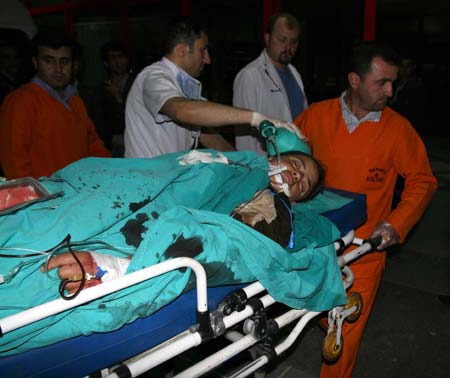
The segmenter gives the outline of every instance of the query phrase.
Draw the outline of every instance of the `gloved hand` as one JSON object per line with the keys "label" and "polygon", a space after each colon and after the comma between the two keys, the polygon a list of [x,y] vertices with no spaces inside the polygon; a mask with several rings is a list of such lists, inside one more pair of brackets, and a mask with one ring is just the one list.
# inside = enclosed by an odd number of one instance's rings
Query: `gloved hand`
{"label": "gloved hand", "polygon": [[399,243],[400,238],[396,230],[392,226],[392,225],[386,222],[382,222],[377,225],[372,233],[370,238],[373,238],[377,236],[381,235],[382,239],[381,243],[378,245],[377,250],[381,251],[391,246]]}
{"label": "gloved hand", "polygon": [[285,128],[294,133],[302,140],[306,142],[308,140],[307,139],[296,125],[292,123],[280,120],[274,119],[270,117],[268,117],[257,112],[253,112],[252,116],[251,125],[252,126],[259,128],[260,125],[262,121],[266,120],[272,123],[275,127],[279,128],[281,127]]}

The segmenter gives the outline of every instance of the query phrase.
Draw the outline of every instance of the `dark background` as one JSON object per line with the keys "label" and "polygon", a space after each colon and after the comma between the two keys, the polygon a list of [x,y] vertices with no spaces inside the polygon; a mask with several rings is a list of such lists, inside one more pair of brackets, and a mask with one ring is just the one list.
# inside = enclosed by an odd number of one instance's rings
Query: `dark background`
{"label": "dark background", "polygon": [[98,50],[102,44],[109,41],[122,41],[130,51],[135,72],[161,57],[161,48],[167,26],[174,17],[188,14],[202,21],[207,26],[211,45],[212,64],[205,69],[201,77],[205,90],[205,95],[211,100],[227,104],[231,104],[233,79],[240,68],[258,56],[263,47],[264,13],[268,7],[293,13],[301,22],[303,31],[299,48],[293,63],[302,74],[309,103],[338,96],[344,88],[345,79],[341,74],[350,47],[355,43],[364,39],[365,20],[365,8],[370,1],[376,4],[375,27],[376,40],[387,42],[397,49],[401,54],[415,59],[428,94],[426,105],[427,126],[422,133],[436,135],[450,135],[446,114],[450,76],[450,0],[239,0],[130,0],[126,1],[80,0],[67,1],[59,0],[29,0],[23,2],[30,10],[38,30],[64,27],[75,36],[81,44],[83,55],[82,66],[79,76],[81,94],[87,93],[103,79],[104,71]]}

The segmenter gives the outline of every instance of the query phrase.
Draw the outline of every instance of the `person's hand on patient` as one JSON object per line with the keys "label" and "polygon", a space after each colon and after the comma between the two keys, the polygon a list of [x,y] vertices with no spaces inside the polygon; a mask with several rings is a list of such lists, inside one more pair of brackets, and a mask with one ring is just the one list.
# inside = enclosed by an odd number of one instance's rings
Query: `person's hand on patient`
{"label": "person's hand on patient", "polygon": [[301,139],[304,141],[307,141],[307,139],[296,125],[292,123],[284,121],[271,118],[257,112],[253,112],[252,116],[251,125],[252,126],[259,128],[260,125],[262,121],[266,120],[272,123],[275,127],[279,128],[281,127],[285,128],[294,133]]}
{"label": "person's hand on patient", "polygon": [[381,243],[378,245],[377,250],[381,251],[389,247],[397,244],[400,242],[400,238],[396,230],[392,226],[392,225],[386,222],[382,222],[377,225],[372,233],[371,238],[374,238],[381,235],[382,239]]}
{"label": "person's hand on patient", "polygon": [[[58,274],[61,280],[67,280],[65,287],[71,294],[77,290],[84,280],[84,288],[95,286],[103,282],[106,282],[124,275],[128,267],[130,260],[126,258],[121,258],[95,252],[82,252],[76,251],[75,254],[79,261],[79,264],[72,254],[68,252],[57,255],[51,258],[47,266],[48,270],[58,269]],[[44,264],[40,269],[44,273],[46,268]],[[84,270],[84,277],[83,277],[80,263]]]}

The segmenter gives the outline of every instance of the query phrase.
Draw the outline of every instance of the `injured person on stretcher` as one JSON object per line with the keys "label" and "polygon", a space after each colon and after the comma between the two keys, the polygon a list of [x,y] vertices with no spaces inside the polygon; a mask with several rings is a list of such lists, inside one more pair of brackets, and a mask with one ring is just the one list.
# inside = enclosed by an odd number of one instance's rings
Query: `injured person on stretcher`
{"label": "injured person on stretcher", "polygon": [[[314,197],[323,188],[324,171],[320,164],[311,156],[301,152],[292,152],[280,155],[279,162],[276,156],[269,158],[269,164],[273,167],[280,167],[279,178],[274,175],[270,176],[269,188],[258,191],[250,200],[236,207],[231,213],[232,217],[250,226],[285,247],[289,245],[292,249],[293,233],[291,203],[305,201]],[[58,275],[64,283],[63,288],[71,294],[78,293],[81,289],[91,287],[124,275],[128,267],[131,257],[122,258],[94,252],[71,251],[55,256],[46,264],[41,267],[42,272],[58,268]],[[193,155],[198,155],[199,151],[195,151]]]}
{"label": "injured person on stretcher", "polygon": [[[215,286],[259,281],[274,299],[291,307],[322,311],[347,302],[340,269],[337,263],[333,242],[341,236],[334,224],[318,214],[344,205],[349,201],[320,194],[324,173],[320,165],[310,156],[299,153],[286,154],[269,160],[250,151],[222,153],[206,150],[171,154],[149,159],[123,159],[87,158],[74,163],[39,181],[49,193],[65,193],[47,201],[35,203],[0,218],[0,319],[58,298],[70,299],[81,290],[119,276],[137,271],[175,257],[183,256],[195,258],[205,269],[209,286]],[[12,331],[0,337],[0,357],[14,354],[76,336],[115,330],[139,318],[150,315],[193,287],[195,282],[189,269],[178,269],[82,305]]]}

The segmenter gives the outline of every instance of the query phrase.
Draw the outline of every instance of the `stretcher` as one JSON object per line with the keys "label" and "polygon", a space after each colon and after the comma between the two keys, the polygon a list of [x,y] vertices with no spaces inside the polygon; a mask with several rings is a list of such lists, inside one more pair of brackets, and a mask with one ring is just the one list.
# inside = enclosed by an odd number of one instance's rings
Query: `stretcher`
{"label": "stretcher", "polygon": [[[264,352],[258,362],[246,369],[241,376],[246,376],[272,356],[281,353],[296,337],[291,337],[277,349],[265,346],[275,330],[299,319],[294,335],[314,316],[323,311],[345,303],[345,293],[332,242],[342,234],[346,245],[352,238],[346,234],[365,221],[365,196],[343,193],[353,199],[342,201],[324,196],[327,206],[323,207],[314,200],[292,209],[291,224],[296,236],[290,251],[251,228],[227,216],[235,207],[252,198],[255,192],[268,186],[268,161],[250,152],[227,153],[227,163],[217,162],[186,165],[180,164],[183,154],[168,155],[153,159],[83,159],[63,169],[41,183],[49,193],[63,193],[47,201],[34,203],[0,219],[2,249],[17,254],[3,261],[0,272],[5,283],[0,288],[0,356],[0,373],[12,377],[81,377],[108,368],[106,376],[136,376],[193,347],[223,335],[232,341],[230,346],[181,374],[187,377],[199,376],[243,350],[260,343]],[[73,300],[58,299],[58,276],[39,272],[43,257],[32,258],[24,251],[52,251],[69,230],[90,251],[95,245],[109,254],[134,250],[126,276],[81,291]],[[278,319],[267,320],[265,310],[277,301],[294,308]],[[24,263],[9,262],[25,257],[29,260]],[[186,292],[195,285],[196,291]],[[242,332],[235,330],[243,325]]]}
{"label": "stretcher", "polygon": [[[113,332],[97,333],[87,336],[79,336],[50,345],[0,359],[0,375],[6,377],[82,377],[102,371],[104,376],[113,377],[135,377],[187,350],[222,335],[231,341],[229,346],[177,375],[177,377],[193,377],[202,375],[244,350],[256,346],[260,353],[251,364],[234,373],[232,377],[243,377],[253,373],[292,345],[304,326],[320,312],[301,310],[289,310],[278,318],[270,320],[266,318],[264,309],[271,306],[275,301],[258,281],[250,285],[229,285],[207,288],[201,278],[196,280],[200,287],[181,296],[148,317],[138,319]],[[340,195],[351,198],[351,202],[339,209],[329,211],[323,214],[335,224],[342,235],[347,235],[342,243],[347,244],[353,240],[351,231],[365,221],[366,211],[365,196],[339,191]],[[278,329],[298,320],[297,324],[289,337],[276,347],[266,341],[271,339]],[[181,258],[174,262],[175,266],[169,267],[163,266],[162,271],[187,266],[194,269],[195,260]],[[104,284],[83,291],[75,301],[63,306],[75,306],[77,300],[81,302],[91,300],[83,294],[108,286]],[[37,317],[45,316],[45,312],[55,310],[53,305],[37,310]],[[161,273],[152,271],[144,273],[150,277]],[[3,332],[8,325],[1,320],[0,324]],[[240,332],[235,330],[238,324],[243,324]],[[351,271],[345,273],[351,279]]]}

